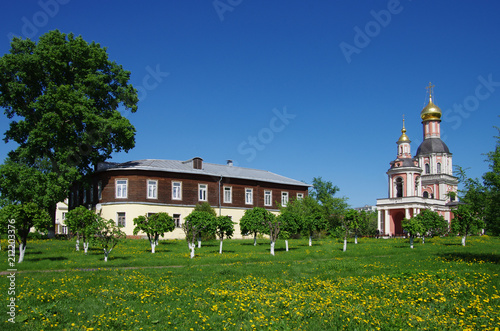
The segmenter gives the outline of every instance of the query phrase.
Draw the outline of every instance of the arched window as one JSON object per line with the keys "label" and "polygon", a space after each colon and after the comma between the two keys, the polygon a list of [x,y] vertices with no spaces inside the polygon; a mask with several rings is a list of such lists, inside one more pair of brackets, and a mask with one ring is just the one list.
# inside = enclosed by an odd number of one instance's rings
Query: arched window
{"label": "arched window", "polygon": [[425,165],[425,172],[426,174],[430,174],[430,166],[427,162]]}
{"label": "arched window", "polygon": [[429,196],[428,192],[424,191],[426,192],[423,192],[423,198],[428,198]]}
{"label": "arched window", "polygon": [[441,163],[437,163],[437,173],[441,173]]}
{"label": "arched window", "polygon": [[403,181],[401,177],[398,177],[395,182],[396,184],[396,197],[403,197]]}

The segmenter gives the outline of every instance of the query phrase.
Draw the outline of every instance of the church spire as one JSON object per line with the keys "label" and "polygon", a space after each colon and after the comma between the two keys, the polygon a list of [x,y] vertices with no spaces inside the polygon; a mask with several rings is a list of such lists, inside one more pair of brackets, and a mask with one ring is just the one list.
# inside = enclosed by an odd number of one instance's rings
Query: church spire
{"label": "church spire", "polygon": [[421,113],[422,124],[424,125],[424,139],[433,138],[440,138],[440,125],[442,113],[439,107],[433,103],[433,90],[434,86],[430,81],[429,84],[426,88],[428,90],[429,100],[428,104],[424,107]]}
{"label": "church spire", "polygon": [[398,158],[411,158],[410,145],[411,142],[409,138],[406,134],[405,123],[404,114],[403,116],[403,125],[401,131],[401,135],[397,142],[398,146]]}

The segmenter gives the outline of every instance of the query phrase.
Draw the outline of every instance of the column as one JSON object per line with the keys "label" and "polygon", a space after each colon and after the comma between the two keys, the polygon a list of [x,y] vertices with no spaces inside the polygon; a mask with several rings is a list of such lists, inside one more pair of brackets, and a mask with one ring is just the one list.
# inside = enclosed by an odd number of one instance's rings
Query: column
{"label": "column", "polygon": [[385,234],[389,234],[390,232],[390,225],[389,214],[389,210],[386,209],[385,212],[384,221],[385,227],[384,232]]}

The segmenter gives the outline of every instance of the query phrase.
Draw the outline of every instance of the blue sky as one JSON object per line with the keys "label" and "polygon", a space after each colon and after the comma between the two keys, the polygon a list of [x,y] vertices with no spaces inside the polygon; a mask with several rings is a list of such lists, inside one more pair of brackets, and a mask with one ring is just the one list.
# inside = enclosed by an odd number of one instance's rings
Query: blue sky
{"label": "blue sky", "polygon": [[[426,104],[426,87],[430,80],[434,84],[435,102],[443,111],[442,137],[454,155],[454,164],[467,168],[470,176],[478,177],[488,170],[484,154],[494,149],[496,130],[493,126],[500,126],[500,44],[498,40],[500,3],[496,1],[297,1],[214,0],[202,1],[116,1],[41,0],[37,1],[5,1],[0,4],[0,56],[8,52],[11,34],[35,39],[47,31],[55,29],[76,34],[107,47],[110,58],[132,72],[131,82],[140,92],[139,110],[134,114],[123,112],[137,129],[136,146],[131,152],[113,155],[113,162],[151,158],[185,160],[200,155],[206,162],[223,164],[229,158],[240,166],[267,170],[310,183],[313,177],[321,177],[340,187],[339,195],[348,197],[352,207],[375,203],[377,198],[387,197],[387,171],[390,161],[396,158],[396,142],[400,135],[403,113],[413,154],[422,140],[420,111]],[[2,160],[15,145],[1,143],[0,156]],[[9,125],[4,115],[0,123],[2,136]]]}

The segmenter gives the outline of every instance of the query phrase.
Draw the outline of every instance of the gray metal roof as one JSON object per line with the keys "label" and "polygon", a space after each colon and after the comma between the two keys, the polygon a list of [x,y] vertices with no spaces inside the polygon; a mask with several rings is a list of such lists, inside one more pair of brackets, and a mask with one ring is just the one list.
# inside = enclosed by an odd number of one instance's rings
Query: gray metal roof
{"label": "gray metal roof", "polygon": [[218,177],[222,176],[228,178],[252,180],[297,186],[310,187],[311,185],[267,171],[262,170],[239,167],[231,165],[222,165],[203,162],[203,169],[193,169],[193,159],[186,161],[149,159],[144,160],[130,161],[122,163],[114,163],[110,162],[98,163],[97,172],[116,170],[135,170],[158,171],[179,173],[205,175]]}
{"label": "gray metal roof", "polygon": [[417,155],[418,156],[422,154],[425,155],[425,154],[438,153],[445,153],[450,154],[449,149],[445,143],[439,138],[427,138],[421,143],[417,150],[416,156]]}

